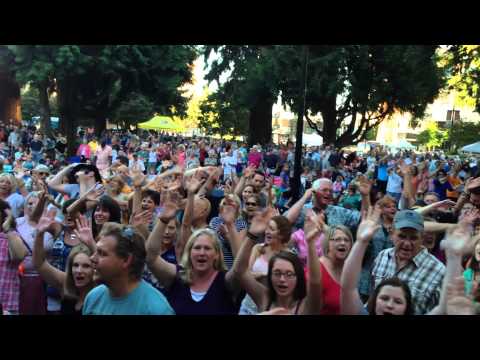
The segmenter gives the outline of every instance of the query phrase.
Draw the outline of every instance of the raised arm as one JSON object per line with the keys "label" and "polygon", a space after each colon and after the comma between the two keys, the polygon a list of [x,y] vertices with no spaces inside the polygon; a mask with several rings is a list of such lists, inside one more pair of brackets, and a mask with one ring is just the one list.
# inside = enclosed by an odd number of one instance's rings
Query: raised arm
{"label": "raised arm", "polygon": [[264,211],[256,215],[253,219],[249,230],[243,242],[238,255],[234,262],[233,266],[228,272],[226,276],[227,283],[232,284],[236,280],[238,280],[241,286],[251,297],[259,309],[263,310],[262,308],[268,298],[268,290],[265,286],[258,282],[248,268],[249,259],[252,249],[266,229],[268,222],[274,214],[274,209],[268,208]]}
{"label": "raised arm", "polygon": [[65,186],[66,185],[62,184],[63,179],[71,170],[77,164],[70,164],[59,172],[51,179],[47,182],[48,187],[55,191],[59,192],[63,194],[67,194],[69,193],[65,190]]}
{"label": "raised arm", "polygon": [[14,231],[13,226],[13,216],[10,209],[5,210],[7,216],[2,226],[3,231],[7,236],[9,253],[11,261],[15,262],[19,262],[23,260],[29,253],[27,248],[18,234]]}
{"label": "raised arm", "polygon": [[295,224],[297,220],[300,215],[303,208],[305,204],[311,197],[313,193],[313,189],[309,188],[311,189],[306,190],[306,191],[302,197],[292,206],[284,216],[288,219],[291,224]]}
{"label": "raised arm", "polygon": [[445,275],[443,280],[439,303],[435,308],[428,313],[430,315],[443,315],[447,314],[448,287],[451,285],[455,278],[462,276],[463,271],[462,264],[462,260],[464,255],[471,253],[476,241],[479,237],[473,238],[470,235],[470,231],[466,222],[461,222],[457,228],[452,231],[447,232],[446,238],[441,243],[441,247],[445,250],[446,258],[447,258]]}
{"label": "raised arm", "polygon": [[47,231],[51,232],[54,224],[55,224],[55,211],[50,210],[43,216],[42,216],[37,225],[34,243],[32,260],[35,268],[41,276],[44,281],[51,286],[57,289],[63,294],[63,289],[66,278],[66,274],[52,266],[46,259],[46,256],[44,246],[44,236]]}
{"label": "raised arm", "polygon": [[412,180],[411,166],[407,165],[403,160],[400,163],[400,174],[403,178],[403,189],[402,194],[406,202],[406,208],[408,209],[412,207],[415,203],[415,197]]}
{"label": "raised arm", "polygon": [[426,206],[415,210],[417,212],[421,215],[424,216],[428,214],[432,211],[443,207],[448,207],[453,208],[456,204],[456,203],[452,201],[447,199],[448,200],[439,201]]}
{"label": "raised arm", "polygon": [[181,255],[188,240],[192,233],[191,229],[192,225],[193,218],[194,206],[195,195],[203,185],[205,181],[204,179],[199,179],[193,176],[186,180],[185,186],[187,191],[187,201],[184,214],[182,221],[181,229],[179,238],[176,244],[176,252]]}
{"label": "raised arm", "polygon": [[304,230],[308,248],[307,255],[307,259],[309,278],[307,285],[307,296],[304,309],[303,314],[308,315],[320,315],[323,306],[322,297],[323,299],[322,283],[322,279],[319,260],[316,249],[315,241],[318,237],[323,232],[324,226],[323,214],[315,215],[311,210],[310,213],[306,215]]}
{"label": "raised arm", "polygon": [[132,213],[136,213],[140,211],[141,210],[142,194],[142,185],[145,179],[145,177],[140,173],[136,173],[133,178],[133,182],[134,192],[133,198]]}
{"label": "raised arm", "polygon": [[147,258],[146,258],[148,267],[163,286],[169,288],[174,282],[176,275],[176,265],[169,263],[162,258],[160,253],[162,240],[165,232],[165,229],[170,220],[174,219],[178,208],[176,203],[171,200],[169,193],[163,206],[163,210],[147,241],[146,246]]}
{"label": "raised arm", "polygon": [[243,173],[235,188],[234,193],[239,196],[241,196],[241,194],[246,183],[249,178],[251,177],[255,170],[252,166],[248,166]]}
{"label": "raised arm", "polygon": [[380,227],[379,223],[380,209],[378,204],[373,211],[369,211],[369,215],[367,219],[363,220],[360,224],[357,233],[357,240],[354,244],[345,262],[341,277],[341,313],[344,315],[358,315],[361,313],[363,306],[358,289],[358,284],[362,266],[362,262],[369,244],[375,233]]}
{"label": "raised arm", "polygon": [[361,195],[361,215],[362,219],[367,217],[370,206],[371,208],[370,195],[371,187],[372,185],[370,181],[364,177],[362,177],[359,182],[358,188]]}

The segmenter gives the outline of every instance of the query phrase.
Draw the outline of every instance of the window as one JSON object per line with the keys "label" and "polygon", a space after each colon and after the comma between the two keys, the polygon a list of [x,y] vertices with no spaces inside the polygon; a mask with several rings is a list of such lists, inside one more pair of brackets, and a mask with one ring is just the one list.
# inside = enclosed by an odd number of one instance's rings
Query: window
{"label": "window", "polygon": [[447,122],[455,122],[460,121],[460,111],[458,110],[447,110],[447,114],[446,119]]}

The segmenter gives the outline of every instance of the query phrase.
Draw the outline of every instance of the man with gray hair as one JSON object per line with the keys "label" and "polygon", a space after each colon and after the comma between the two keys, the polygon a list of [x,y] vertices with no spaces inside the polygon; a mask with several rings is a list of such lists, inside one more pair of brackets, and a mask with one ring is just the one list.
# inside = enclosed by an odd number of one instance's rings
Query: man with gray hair
{"label": "man with gray hair", "polygon": [[[317,214],[323,212],[326,225],[344,225],[350,228],[353,233],[361,220],[361,212],[333,205],[333,195],[332,182],[327,178],[321,178],[314,181],[311,189],[307,190],[302,198],[295,203],[292,207],[285,215],[296,228],[303,228],[306,210],[311,209]],[[369,204],[370,185],[366,183],[361,183],[358,187],[362,197],[362,212],[368,210]],[[313,196],[313,200],[310,204],[306,202]]]}

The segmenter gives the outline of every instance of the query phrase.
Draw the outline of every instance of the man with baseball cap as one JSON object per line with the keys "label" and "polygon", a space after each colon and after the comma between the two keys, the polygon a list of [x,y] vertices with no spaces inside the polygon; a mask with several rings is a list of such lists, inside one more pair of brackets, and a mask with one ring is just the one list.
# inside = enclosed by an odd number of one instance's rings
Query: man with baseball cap
{"label": "man with baseball cap", "polygon": [[432,309],[438,304],[440,297],[442,283],[445,272],[445,266],[428,251],[422,244],[424,228],[423,216],[412,210],[404,210],[396,213],[393,223],[393,232],[391,236],[394,244],[393,248],[388,249],[381,251],[375,260],[372,272],[372,276],[376,287],[380,282],[388,278],[397,277],[406,282],[409,286],[414,304],[415,308],[415,314],[425,314]]}

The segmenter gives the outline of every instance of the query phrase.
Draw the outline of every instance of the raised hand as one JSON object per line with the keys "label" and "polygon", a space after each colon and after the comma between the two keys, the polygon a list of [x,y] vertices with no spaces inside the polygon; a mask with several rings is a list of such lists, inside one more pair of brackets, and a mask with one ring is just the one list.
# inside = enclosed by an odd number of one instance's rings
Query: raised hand
{"label": "raised hand", "polygon": [[95,247],[95,242],[92,231],[91,220],[86,218],[84,215],[80,215],[75,221],[76,223],[76,227],[74,230],[74,234],[79,240],[93,250]]}
{"label": "raised hand", "polygon": [[253,218],[250,227],[250,232],[255,235],[260,235],[264,233],[267,227],[268,223],[275,213],[275,209],[271,208],[268,208],[261,212],[257,212],[257,213]]}
{"label": "raised hand", "polygon": [[410,174],[411,174],[411,166],[406,164],[402,159],[399,163],[399,168],[402,175],[403,176]]}
{"label": "raised hand", "polygon": [[228,205],[224,205],[222,209],[221,216],[226,224],[233,224],[235,220],[236,211],[235,207]]}
{"label": "raised hand", "polygon": [[147,225],[151,223],[153,215],[151,211],[147,210],[143,211],[139,211],[133,214],[130,221],[130,225],[134,226]]}
{"label": "raised hand", "polygon": [[358,188],[361,195],[368,196],[370,193],[372,185],[371,182],[364,178],[360,178],[358,182]]}
{"label": "raised hand", "polygon": [[251,165],[247,167],[244,171],[244,176],[247,178],[251,178],[255,171],[256,170],[254,166]]}
{"label": "raised hand", "polygon": [[474,208],[466,212],[462,219],[459,223],[459,225],[466,226],[473,226],[475,223],[480,217],[480,211],[476,208]]}
{"label": "raised hand", "polygon": [[369,208],[367,218],[363,220],[359,225],[357,232],[357,241],[365,242],[368,243],[372,238],[376,231],[378,231],[381,227],[379,221],[381,213],[381,209],[378,204],[373,208],[371,207]]}
{"label": "raised hand", "polygon": [[190,178],[186,180],[186,182],[185,186],[188,193],[192,194],[196,194],[204,183],[205,183],[205,179],[203,178],[200,179],[195,176],[191,176]]}
{"label": "raised hand", "polygon": [[55,209],[51,209],[47,211],[44,211],[43,215],[42,216],[36,225],[37,232],[38,231],[43,233],[46,232],[53,232],[52,225],[56,222],[55,219],[56,211]]}
{"label": "raised hand", "polygon": [[440,201],[439,201],[433,204],[432,204],[435,209],[447,209],[452,208],[457,204],[453,201],[448,199]]}
{"label": "raised hand", "polygon": [[471,298],[465,295],[464,285],[465,279],[461,276],[453,279],[451,283],[447,285],[447,315],[475,315],[476,313],[474,304]]}
{"label": "raised hand", "polygon": [[316,215],[311,209],[306,215],[304,229],[305,238],[308,243],[314,242],[323,231],[325,226],[323,213]]}
{"label": "raised hand", "polygon": [[168,222],[169,221],[175,217],[178,210],[178,195],[175,193],[171,191],[167,191],[164,200],[162,208],[162,211],[159,216],[159,219],[164,222]]}
{"label": "raised hand", "polygon": [[311,198],[314,192],[313,188],[310,188],[306,190],[303,196],[303,198],[307,201],[309,201]]}
{"label": "raised hand", "polygon": [[133,184],[134,187],[138,188],[142,186],[146,177],[145,176],[142,172],[134,172],[134,174],[132,178]]}
{"label": "raised hand", "polygon": [[86,200],[93,201],[95,201],[101,197],[105,193],[105,189],[103,185],[98,184],[95,186],[86,193],[85,196]]}

